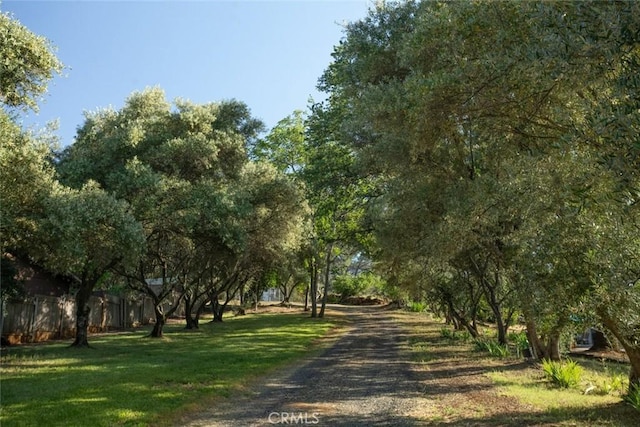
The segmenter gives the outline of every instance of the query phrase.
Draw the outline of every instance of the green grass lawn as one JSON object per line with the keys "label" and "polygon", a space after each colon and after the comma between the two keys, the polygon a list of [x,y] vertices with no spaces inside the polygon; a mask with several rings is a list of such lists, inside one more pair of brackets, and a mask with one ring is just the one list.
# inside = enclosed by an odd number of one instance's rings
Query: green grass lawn
{"label": "green grass lawn", "polygon": [[227,396],[261,374],[302,356],[314,348],[314,343],[333,326],[331,320],[311,319],[305,313],[248,315],[229,319],[223,323],[201,325],[198,331],[185,331],[182,325],[167,325],[163,339],[147,338],[148,330],[90,337],[91,349],[70,349],[67,343],[54,343],[10,348],[2,354],[0,372],[0,401],[2,405],[0,419],[1,426],[95,426],[164,424],[187,411],[206,407],[217,398]]}

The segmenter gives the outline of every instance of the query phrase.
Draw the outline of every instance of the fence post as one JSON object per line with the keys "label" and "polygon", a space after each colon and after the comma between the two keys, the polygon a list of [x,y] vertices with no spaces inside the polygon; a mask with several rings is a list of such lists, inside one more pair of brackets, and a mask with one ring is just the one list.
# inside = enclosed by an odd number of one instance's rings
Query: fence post
{"label": "fence post", "polygon": [[38,295],[35,295],[35,297],[33,301],[33,313],[31,317],[29,328],[30,334],[29,333],[31,342],[35,342],[36,337],[35,334],[36,321],[38,309]]}

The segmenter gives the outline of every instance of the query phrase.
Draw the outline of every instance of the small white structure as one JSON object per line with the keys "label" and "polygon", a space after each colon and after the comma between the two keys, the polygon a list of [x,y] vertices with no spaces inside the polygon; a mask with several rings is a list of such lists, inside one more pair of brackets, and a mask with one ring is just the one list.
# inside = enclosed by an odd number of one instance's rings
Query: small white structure
{"label": "small white structure", "polygon": [[262,294],[261,301],[270,302],[277,302],[282,301],[282,294],[279,288],[272,288],[265,290]]}

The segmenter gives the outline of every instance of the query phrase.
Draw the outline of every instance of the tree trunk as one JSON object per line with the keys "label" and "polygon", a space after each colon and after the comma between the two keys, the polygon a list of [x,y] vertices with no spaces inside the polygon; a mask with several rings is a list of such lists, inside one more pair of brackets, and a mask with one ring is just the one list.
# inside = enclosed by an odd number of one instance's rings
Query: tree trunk
{"label": "tree trunk", "polygon": [[199,329],[199,316],[191,317],[191,315],[185,317],[186,323],[185,329],[193,330],[194,329]]}
{"label": "tree trunk", "polygon": [[220,304],[219,299],[218,301],[218,296],[217,296],[211,300],[213,318],[212,322],[222,322],[223,320],[224,305]]}
{"label": "tree trunk", "polygon": [[564,322],[559,320],[553,330],[548,335],[539,335],[535,321],[531,314],[526,311],[524,313],[526,328],[526,332],[529,345],[532,351],[532,357],[536,359],[560,360],[560,338],[563,328]]}
{"label": "tree trunk", "polygon": [[526,333],[529,344],[532,354],[531,356],[535,359],[541,359],[544,352],[543,347],[539,339],[537,331],[537,327],[531,315],[524,311],[524,315],[526,328]]}
{"label": "tree trunk", "polygon": [[600,318],[603,324],[620,343],[624,349],[629,359],[631,366],[629,376],[629,392],[633,391],[635,387],[640,387],[640,345],[637,341],[636,337],[627,335],[622,332],[615,318],[608,313],[606,307],[599,307],[596,311]]}
{"label": "tree trunk", "polygon": [[191,296],[190,294],[185,294],[184,298],[185,314],[185,318],[186,324],[185,329],[198,329],[199,327],[197,316],[197,312],[194,317],[193,313],[196,303],[196,299]]}
{"label": "tree trunk", "polygon": [[329,292],[330,290],[330,275],[331,259],[333,247],[333,243],[331,243],[327,249],[327,254],[325,262],[324,288],[324,289],[319,317],[322,318],[324,317],[325,310]]}
{"label": "tree trunk", "polygon": [[304,312],[309,311],[309,300],[310,284],[307,284],[305,291],[305,297],[304,308]]}
{"label": "tree trunk", "polygon": [[162,304],[156,303],[154,305],[155,319],[155,323],[152,331],[150,336],[154,338],[161,338],[163,335],[163,328],[166,322],[166,318],[161,305]]}
{"label": "tree trunk", "polygon": [[456,311],[451,301],[448,301],[449,308],[449,312],[454,320],[454,326],[456,330],[460,330],[464,327],[469,333],[473,338],[478,338],[479,334],[477,328],[475,324],[471,324],[466,318]]}
{"label": "tree trunk", "polygon": [[286,304],[290,304],[291,297],[296,288],[300,287],[299,286],[299,283],[295,282],[289,289],[287,293],[285,294],[284,301],[282,301]]}
{"label": "tree trunk", "polygon": [[629,390],[630,392],[636,388],[640,389],[640,348],[635,347],[633,348],[626,348],[626,353],[630,360],[631,366],[629,377]]}
{"label": "tree trunk", "polygon": [[76,335],[72,347],[89,347],[88,338],[88,330],[90,310],[89,301],[92,291],[96,281],[87,281],[83,280],[77,293],[75,298],[76,306]]}
{"label": "tree trunk", "polygon": [[317,302],[318,280],[318,271],[315,259],[312,260],[311,273],[310,291],[311,305],[311,317],[316,318],[318,313],[317,308]]}
{"label": "tree trunk", "polygon": [[501,307],[496,296],[495,289],[498,287],[500,279],[499,273],[496,270],[495,274],[494,285],[490,284],[486,278],[481,279],[485,293],[485,299],[494,314],[498,336],[497,337],[499,344],[503,345],[507,345],[507,336],[504,319],[503,320]]}
{"label": "tree trunk", "polygon": [[552,331],[547,337],[546,348],[546,352],[544,356],[545,359],[553,360],[557,361],[561,359],[560,348],[560,331]]}
{"label": "tree trunk", "polygon": [[498,313],[494,313],[496,316],[496,324],[498,336],[497,335],[498,342],[502,345],[506,345],[507,343],[506,332],[504,325],[503,319],[502,319],[500,311],[496,312]]}

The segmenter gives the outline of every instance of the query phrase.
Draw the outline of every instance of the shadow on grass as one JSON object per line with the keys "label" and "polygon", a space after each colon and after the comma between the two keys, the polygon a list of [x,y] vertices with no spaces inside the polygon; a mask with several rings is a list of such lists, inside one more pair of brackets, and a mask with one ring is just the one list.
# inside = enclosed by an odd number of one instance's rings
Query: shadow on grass
{"label": "shadow on grass", "polygon": [[[543,380],[534,378],[536,363],[513,358],[493,358],[474,349],[472,342],[444,337],[440,333],[443,324],[422,319],[422,322],[405,322],[414,332],[408,339],[413,351],[414,360],[419,361],[427,375],[424,385],[424,394],[438,403],[434,412],[424,421],[424,425],[487,426],[519,426],[528,425],[545,426],[640,426],[640,414],[626,403],[594,402],[595,398],[583,405],[567,404],[564,408],[558,400],[552,409],[538,409],[523,399],[519,401],[509,393],[505,396],[501,386],[518,386],[526,388],[532,393],[555,393]],[[508,374],[508,381],[495,383],[486,377],[493,372]],[[523,381],[518,379],[528,375],[530,379]],[[603,371],[612,369],[601,365]]]}

